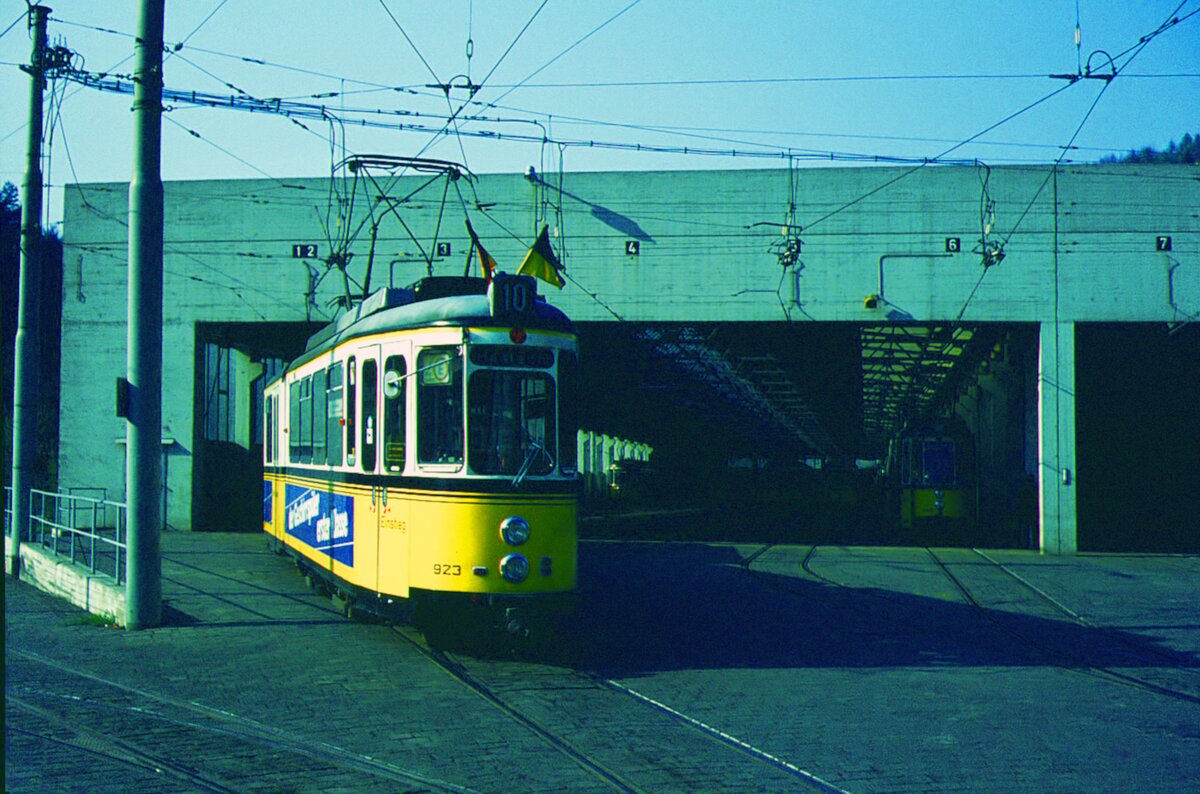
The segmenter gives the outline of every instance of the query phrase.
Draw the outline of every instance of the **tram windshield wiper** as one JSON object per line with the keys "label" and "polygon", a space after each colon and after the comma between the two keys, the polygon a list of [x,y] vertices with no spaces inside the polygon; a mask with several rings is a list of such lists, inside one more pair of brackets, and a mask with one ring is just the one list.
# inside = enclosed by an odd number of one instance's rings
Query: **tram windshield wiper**
{"label": "tram windshield wiper", "polygon": [[543,444],[542,440],[530,437],[528,449],[522,463],[513,479],[511,484],[513,488],[517,488],[527,475],[539,453],[545,456],[550,465],[548,469],[553,470],[554,460]]}

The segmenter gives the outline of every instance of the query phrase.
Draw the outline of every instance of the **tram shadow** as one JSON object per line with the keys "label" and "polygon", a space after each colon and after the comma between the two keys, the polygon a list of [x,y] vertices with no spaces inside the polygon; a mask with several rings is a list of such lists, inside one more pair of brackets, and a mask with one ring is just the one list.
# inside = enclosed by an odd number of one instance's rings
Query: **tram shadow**
{"label": "tram shadow", "polygon": [[880,588],[848,588],[803,578],[747,570],[735,547],[700,543],[642,543],[598,542],[581,544],[579,607],[558,635],[571,666],[615,678],[675,669],[752,668],[810,668],[989,667],[1039,666],[1200,668],[1200,658],[1164,647],[1155,637],[998,610],[979,610],[965,604]]}

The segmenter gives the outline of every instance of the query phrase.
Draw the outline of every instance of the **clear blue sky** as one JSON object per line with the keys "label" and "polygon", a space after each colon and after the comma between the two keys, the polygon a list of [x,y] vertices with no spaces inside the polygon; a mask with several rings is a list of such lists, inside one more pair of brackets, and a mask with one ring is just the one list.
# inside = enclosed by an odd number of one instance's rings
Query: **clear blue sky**
{"label": "clear blue sky", "polygon": [[[461,131],[543,137],[557,141],[806,154],[933,157],[1069,84],[1047,75],[1075,73],[1092,53],[1103,50],[1125,68],[1107,89],[1101,80],[1082,80],[947,156],[995,163],[1054,161],[1096,102],[1068,158],[1082,161],[1147,145],[1160,146],[1200,130],[1200,13],[1134,48],[1174,13],[1181,17],[1200,10],[1200,0],[1043,0],[1042,2],[864,2],[859,0],[172,0],[167,4],[166,41],[185,44],[166,60],[167,89],[233,94],[231,86],[257,98],[283,97],[352,118],[441,127],[448,113],[447,96],[425,85],[436,82],[485,82],[474,99],[497,107],[470,105],[461,112]],[[557,169],[560,146],[534,142],[333,125],[310,119],[301,127],[284,118],[171,103],[164,121],[164,179],[259,178],[328,175],[333,154],[347,152],[416,155],[463,161],[473,172],[523,172],[531,164],[544,171]],[[49,178],[55,184],[128,180],[132,153],[129,97],[65,83],[55,107]],[[131,73],[136,1],[52,0],[50,37],[78,53],[88,72]],[[21,184],[29,79],[16,66],[29,60],[24,0],[0,1],[0,180]],[[785,158],[684,155],[570,145],[561,150],[566,171],[782,167]],[[61,197],[52,191],[49,221],[61,217]],[[1100,53],[1090,56],[1096,72],[1109,70],[1108,58]],[[456,109],[468,94],[452,90],[449,100]],[[1083,37],[1078,53],[1075,45],[1077,11]],[[353,109],[386,110],[369,118]],[[400,118],[398,110],[432,115]]]}

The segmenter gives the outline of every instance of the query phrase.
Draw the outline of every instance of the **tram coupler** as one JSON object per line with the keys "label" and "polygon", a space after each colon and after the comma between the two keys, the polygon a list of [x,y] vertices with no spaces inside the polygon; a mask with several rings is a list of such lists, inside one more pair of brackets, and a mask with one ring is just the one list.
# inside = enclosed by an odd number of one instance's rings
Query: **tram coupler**
{"label": "tram coupler", "polygon": [[505,610],[502,622],[502,626],[507,633],[514,636],[523,637],[529,635],[529,628],[523,614],[518,608],[508,606]]}

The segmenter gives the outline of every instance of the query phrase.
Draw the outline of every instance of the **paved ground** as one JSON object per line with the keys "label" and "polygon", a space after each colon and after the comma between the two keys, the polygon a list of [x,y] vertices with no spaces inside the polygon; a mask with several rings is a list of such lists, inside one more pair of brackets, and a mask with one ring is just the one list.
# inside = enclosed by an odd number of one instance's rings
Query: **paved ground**
{"label": "paved ground", "polygon": [[[972,791],[1200,791],[1200,558],[1098,555],[1059,559],[1026,552],[818,547],[588,541],[581,549],[581,606],[560,637],[569,664],[455,655],[470,688],[391,627],[347,622],[256,536],[173,532],[163,538],[168,627],[137,633],[109,629],[25,585],[6,579],[6,791],[604,791]],[[506,711],[479,693],[482,688],[504,703]]]}

